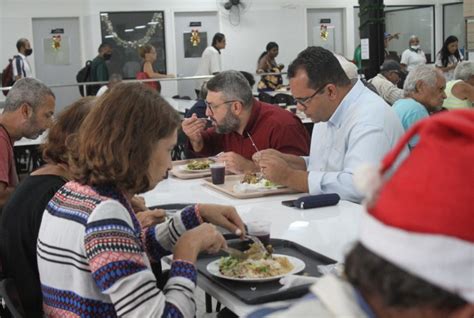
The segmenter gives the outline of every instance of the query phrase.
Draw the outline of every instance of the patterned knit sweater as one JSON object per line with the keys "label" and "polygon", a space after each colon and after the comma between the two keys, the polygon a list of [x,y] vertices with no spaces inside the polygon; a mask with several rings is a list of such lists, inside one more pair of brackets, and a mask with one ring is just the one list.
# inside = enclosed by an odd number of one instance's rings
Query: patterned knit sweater
{"label": "patterned knit sweater", "polygon": [[197,274],[194,264],[178,260],[173,261],[168,282],[162,291],[156,287],[156,280],[150,268],[150,260],[159,261],[164,256],[170,254],[175,243],[182,233],[203,223],[196,207],[188,207],[166,222],[153,227],[142,230],[126,198],[113,188],[101,187],[94,188],[73,182],[69,182],[61,188],[47,205],[42,221],[37,245],[38,265],[42,289],[44,313],[49,317],[113,317],[117,316],[132,317],[193,317],[195,313],[194,292]]}

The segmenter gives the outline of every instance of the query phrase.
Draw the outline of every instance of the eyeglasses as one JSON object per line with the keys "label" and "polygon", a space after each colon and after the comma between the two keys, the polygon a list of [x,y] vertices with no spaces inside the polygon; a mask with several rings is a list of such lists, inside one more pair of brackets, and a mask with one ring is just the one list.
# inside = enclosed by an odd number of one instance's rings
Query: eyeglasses
{"label": "eyeglasses", "polygon": [[307,102],[308,104],[310,100],[324,89],[329,83],[327,83],[323,85],[318,89],[310,96],[298,98],[294,98],[297,103],[305,107],[306,109],[307,105]]}
{"label": "eyeglasses", "polygon": [[217,105],[213,105],[206,100],[205,101],[206,107],[210,110],[211,114],[214,114],[214,111],[219,107],[223,105],[239,101],[237,100],[233,100],[227,101]]}

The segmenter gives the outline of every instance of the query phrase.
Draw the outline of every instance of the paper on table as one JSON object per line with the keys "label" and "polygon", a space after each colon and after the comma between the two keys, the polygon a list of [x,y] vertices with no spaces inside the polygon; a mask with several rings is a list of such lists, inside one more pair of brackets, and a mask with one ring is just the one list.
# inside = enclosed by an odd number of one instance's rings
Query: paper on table
{"label": "paper on table", "polygon": [[[288,289],[292,287],[308,284],[312,284],[317,282],[319,278],[317,277],[297,275],[289,275],[281,278],[279,282],[283,285],[279,290],[284,290]],[[343,271],[343,264],[337,263],[336,264],[322,265],[317,266],[319,272],[324,275],[330,274],[341,275]]]}
{"label": "paper on table", "polygon": [[284,285],[279,289],[280,291],[288,289],[292,287],[294,287],[307,284],[312,284],[318,281],[317,277],[306,276],[296,275],[289,275],[280,279],[280,284]]}

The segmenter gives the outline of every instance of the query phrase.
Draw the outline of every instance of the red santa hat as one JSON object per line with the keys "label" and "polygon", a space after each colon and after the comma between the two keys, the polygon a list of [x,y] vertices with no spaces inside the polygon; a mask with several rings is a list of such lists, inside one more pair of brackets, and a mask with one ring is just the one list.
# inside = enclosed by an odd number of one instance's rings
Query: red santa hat
{"label": "red santa hat", "polygon": [[[381,186],[373,201],[367,209],[361,229],[361,243],[378,255],[405,270],[443,289],[458,295],[470,303],[474,302],[474,120],[474,110],[458,110],[439,114],[418,123],[404,135],[398,144],[384,159],[380,168]],[[393,173],[388,173],[393,167],[408,142],[416,134],[421,139],[411,153]]]}

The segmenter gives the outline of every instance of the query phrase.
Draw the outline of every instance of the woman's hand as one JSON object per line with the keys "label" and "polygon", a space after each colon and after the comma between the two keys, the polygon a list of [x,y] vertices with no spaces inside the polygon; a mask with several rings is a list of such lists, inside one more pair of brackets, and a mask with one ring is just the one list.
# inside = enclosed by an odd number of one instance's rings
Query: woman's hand
{"label": "woman's hand", "polygon": [[138,220],[142,227],[142,228],[146,228],[164,222],[166,218],[166,213],[164,210],[160,209],[155,209],[153,210],[148,210],[136,213],[136,216]]}
{"label": "woman's hand", "polygon": [[243,222],[237,212],[235,208],[231,206],[218,205],[214,204],[199,204],[198,206],[199,212],[204,221],[223,227],[233,233],[239,236],[243,237],[245,234],[245,230]]}
{"label": "woman's hand", "polygon": [[136,213],[148,210],[146,206],[145,200],[143,197],[136,195],[131,198],[130,203],[134,212]]}
{"label": "woman's hand", "polygon": [[199,253],[205,251],[209,253],[217,253],[222,248],[227,246],[226,242],[224,238],[214,225],[208,223],[204,223],[184,233],[178,240],[175,246],[174,253],[174,259],[179,259],[195,263]]}

